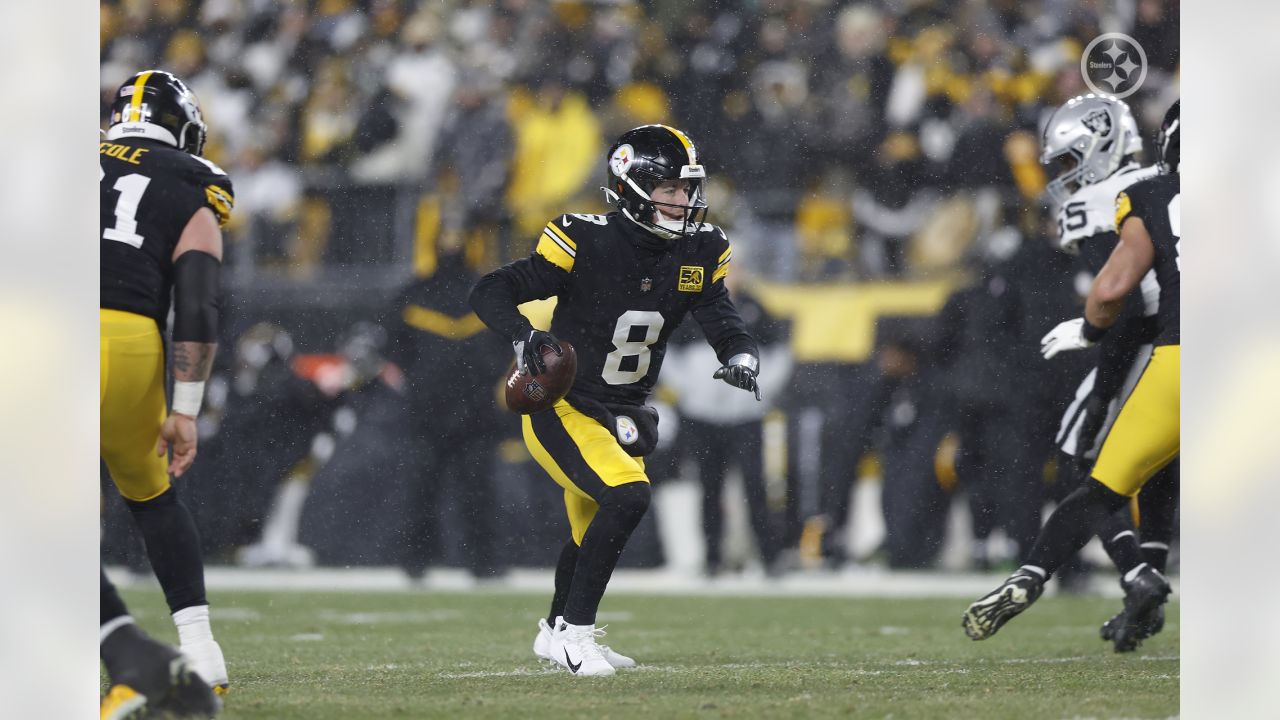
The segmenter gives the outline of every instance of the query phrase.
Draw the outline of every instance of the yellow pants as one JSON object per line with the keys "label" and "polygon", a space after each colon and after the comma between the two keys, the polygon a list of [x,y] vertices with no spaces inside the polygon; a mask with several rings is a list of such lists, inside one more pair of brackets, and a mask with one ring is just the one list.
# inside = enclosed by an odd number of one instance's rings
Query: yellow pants
{"label": "yellow pants", "polygon": [[521,417],[525,443],[535,460],[564,490],[564,500],[574,542],[580,545],[587,529],[598,508],[598,499],[606,489],[632,482],[647,482],[643,459],[628,455],[618,443],[612,432],[562,399],[551,410]]}
{"label": "yellow pants", "polygon": [[166,403],[164,391],[164,357],[163,344],[156,322],[151,318],[118,310],[100,309],[100,453],[116,486],[125,498],[136,501],[151,500],[170,488],[166,458],[155,456],[161,426],[166,416]]}
{"label": "yellow pants", "polygon": [[1115,492],[1131,497],[1136,495],[1149,478],[1179,455],[1180,447],[1180,345],[1158,346],[1131,394],[1126,400],[1113,427],[1105,440],[1092,474],[1099,481]]}

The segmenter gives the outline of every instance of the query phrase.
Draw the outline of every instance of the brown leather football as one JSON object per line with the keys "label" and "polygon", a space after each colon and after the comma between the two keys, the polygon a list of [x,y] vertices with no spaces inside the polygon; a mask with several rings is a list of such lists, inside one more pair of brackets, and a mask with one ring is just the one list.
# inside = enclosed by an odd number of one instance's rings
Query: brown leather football
{"label": "brown leather football", "polygon": [[519,414],[531,414],[549,409],[569,392],[575,378],[577,362],[573,344],[563,339],[558,340],[564,354],[558,355],[548,345],[541,348],[546,371],[534,377],[525,372],[518,372],[513,365],[505,384],[505,400],[508,409]]}

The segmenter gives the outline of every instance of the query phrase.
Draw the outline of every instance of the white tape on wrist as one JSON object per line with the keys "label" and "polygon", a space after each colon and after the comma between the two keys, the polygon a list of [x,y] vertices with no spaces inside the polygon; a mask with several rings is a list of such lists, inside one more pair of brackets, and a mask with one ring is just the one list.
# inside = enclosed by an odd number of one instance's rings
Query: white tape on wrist
{"label": "white tape on wrist", "polygon": [[194,417],[198,416],[202,403],[204,393],[205,381],[193,382],[175,381],[172,404],[172,412]]}

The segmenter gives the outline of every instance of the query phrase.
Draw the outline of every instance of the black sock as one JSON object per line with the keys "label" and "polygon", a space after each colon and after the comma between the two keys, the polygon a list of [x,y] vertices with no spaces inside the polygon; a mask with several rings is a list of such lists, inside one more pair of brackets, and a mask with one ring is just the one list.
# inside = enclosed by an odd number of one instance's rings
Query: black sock
{"label": "black sock", "polygon": [[114,586],[100,569],[101,582],[100,601],[100,625],[104,625],[110,621],[129,614],[127,609]]}
{"label": "black sock", "polygon": [[1102,521],[1097,533],[1106,552],[1119,572],[1123,575],[1144,561],[1132,523],[1131,514],[1127,506]]}
{"label": "black sock", "polygon": [[1041,568],[1047,575],[1051,575],[1088,542],[1109,516],[1125,505],[1128,498],[1113,491],[1091,477],[1079,488],[1071,493],[1048,519],[1029,555],[1025,564]]}
{"label": "black sock", "polygon": [[557,617],[562,616],[572,582],[579,555],[579,547],[571,538],[563,547],[558,560],[555,573],[555,587],[547,623],[554,628]]}
{"label": "black sock", "polygon": [[1149,543],[1145,542],[1141,544],[1141,552],[1143,560],[1156,570],[1163,574],[1166,568],[1167,559],[1169,551],[1168,545],[1162,543],[1154,542]]}
{"label": "black sock", "polygon": [[203,561],[198,531],[191,514],[178,497],[175,489],[171,487],[156,498],[142,502],[125,500],[141,532],[153,570],[162,587],[171,613],[192,606],[206,605]]}
{"label": "black sock", "polygon": [[599,500],[599,508],[585,533],[563,613],[566,623],[577,625],[594,625],[598,606],[614,569],[629,537],[649,506],[651,497],[650,487],[647,482],[633,482],[608,489]]}
{"label": "black sock", "polygon": [[1179,494],[1179,468],[1175,461],[1159,471],[1145,484],[1139,497],[1141,547],[1144,560],[1161,573],[1165,572],[1169,549],[1176,529]]}

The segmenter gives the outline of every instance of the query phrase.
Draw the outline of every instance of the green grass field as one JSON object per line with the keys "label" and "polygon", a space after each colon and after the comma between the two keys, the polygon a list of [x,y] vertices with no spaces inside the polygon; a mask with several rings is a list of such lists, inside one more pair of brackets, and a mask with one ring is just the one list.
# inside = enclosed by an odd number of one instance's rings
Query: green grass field
{"label": "green grass field", "polygon": [[[606,598],[600,621],[610,623],[607,643],[640,661],[641,667],[606,679],[577,678],[536,663],[530,647],[546,597],[507,593],[220,591],[214,593],[214,629],[227,657],[233,685],[224,718],[521,718],[733,717],[985,718],[1168,717],[1179,714],[1178,604],[1170,604],[1167,629],[1135,653],[1118,657],[1097,637],[1097,626],[1117,608],[1118,600],[1048,596],[990,640],[976,644],[965,637],[958,624],[965,600],[772,597],[692,597],[613,595]],[[177,639],[158,590],[133,589],[123,593],[142,626],[164,640]]]}

